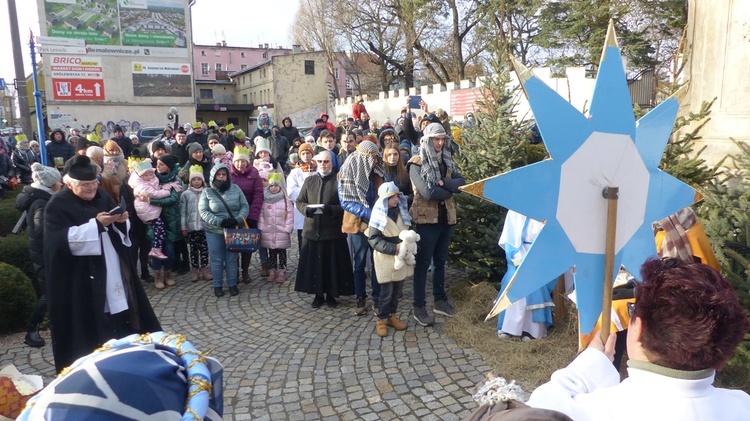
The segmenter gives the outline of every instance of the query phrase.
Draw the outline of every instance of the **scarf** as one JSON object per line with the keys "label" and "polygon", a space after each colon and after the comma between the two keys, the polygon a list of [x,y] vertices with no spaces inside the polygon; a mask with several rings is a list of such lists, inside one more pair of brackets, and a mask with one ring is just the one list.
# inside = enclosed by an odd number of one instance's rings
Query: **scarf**
{"label": "scarf", "polygon": [[422,161],[421,174],[426,181],[427,185],[430,189],[439,184],[443,177],[440,168],[441,161],[446,165],[446,174],[451,174],[457,169],[452,158],[447,138],[439,156],[437,153],[429,137],[422,137],[420,142],[419,153]]}
{"label": "scarf", "polygon": [[196,188],[195,188],[191,186],[187,188],[189,190],[195,193],[195,194],[200,195],[204,189],[204,187]]}
{"label": "scarf", "polygon": [[[378,198],[372,210],[370,218],[369,225],[381,231],[384,231],[387,224],[389,208],[388,207],[388,201],[390,197],[385,197],[381,198]],[[408,209],[407,200],[403,193],[399,192],[399,198],[398,211],[401,216],[402,222],[407,226],[411,226],[411,217]]]}
{"label": "scarf", "polygon": [[313,160],[311,160],[307,163],[305,163],[300,160],[295,165],[296,168],[300,168],[304,172],[311,172],[315,171],[317,166]]}
{"label": "scarf", "polygon": [[696,223],[697,219],[695,213],[689,206],[659,221],[658,225],[664,230],[666,235],[659,256],[660,258],[673,257],[688,262],[693,262],[693,253],[687,235],[687,231]]}
{"label": "scarf", "polygon": [[374,157],[357,151],[346,159],[339,173],[339,190],[342,202],[346,201],[359,203],[360,205],[369,207],[366,198],[367,193],[370,187],[370,175],[374,172],[380,176],[384,176],[384,168],[381,161],[373,168]]}
{"label": "scarf", "polygon": [[266,187],[263,193],[264,197],[264,201],[265,203],[274,204],[283,199],[285,199],[285,193],[283,189],[284,188],[280,189],[278,193],[272,193],[268,187]]}

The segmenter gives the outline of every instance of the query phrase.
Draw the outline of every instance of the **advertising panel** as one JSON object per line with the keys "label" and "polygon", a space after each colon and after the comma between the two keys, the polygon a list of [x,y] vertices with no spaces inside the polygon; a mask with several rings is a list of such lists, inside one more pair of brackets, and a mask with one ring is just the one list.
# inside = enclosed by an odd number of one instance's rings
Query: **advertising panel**
{"label": "advertising panel", "polygon": [[137,97],[192,97],[192,85],[191,66],[187,63],[167,63],[145,62],[132,62],[133,94]]}
{"label": "advertising panel", "polygon": [[73,56],[49,56],[50,74],[53,86],[53,96],[55,100],[69,100],[100,101],[105,99],[102,63],[101,58]]}
{"label": "advertising panel", "polygon": [[[101,54],[97,50],[111,52],[111,55],[132,55],[182,57],[187,57],[186,0],[44,0],[48,36],[84,40],[87,44],[88,53]],[[114,46],[152,47],[153,51],[148,48],[106,48]],[[176,54],[165,51],[170,49],[183,50],[184,54]]]}

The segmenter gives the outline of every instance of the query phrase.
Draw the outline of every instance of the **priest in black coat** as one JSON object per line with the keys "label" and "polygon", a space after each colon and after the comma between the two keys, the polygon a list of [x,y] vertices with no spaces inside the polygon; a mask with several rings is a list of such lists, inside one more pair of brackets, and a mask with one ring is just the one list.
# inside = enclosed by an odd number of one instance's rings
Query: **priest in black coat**
{"label": "priest in black coat", "polygon": [[137,275],[137,270],[128,250],[130,246],[128,213],[109,213],[117,206],[112,198],[98,185],[96,168],[86,156],[77,156],[63,180],[66,187],[50,199],[45,211],[44,250],[49,301],[49,316],[55,365],[57,372],[70,365],[77,359],[92,352],[108,340],[133,334],[160,331],[161,327]]}

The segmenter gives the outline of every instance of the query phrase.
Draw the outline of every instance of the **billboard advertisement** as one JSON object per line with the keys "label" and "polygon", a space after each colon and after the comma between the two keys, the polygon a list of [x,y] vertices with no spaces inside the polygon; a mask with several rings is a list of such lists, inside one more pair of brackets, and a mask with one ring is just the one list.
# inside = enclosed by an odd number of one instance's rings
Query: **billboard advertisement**
{"label": "billboard advertisement", "polygon": [[191,66],[187,63],[167,63],[145,62],[132,62],[133,95],[136,97],[193,97],[192,89],[193,83],[191,73]]}
{"label": "billboard advertisement", "polygon": [[[186,0],[44,0],[47,34],[50,37],[81,39],[86,41],[88,49],[114,52],[118,56],[119,48],[105,48],[115,46],[142,47],[139,51],[145,50],[145,55],[183,56],[165,51],[172,49],[185,50],[183,57],[187,57]],[[122,55],[129,55],[133,48],[122,49]],[[156,47],[152,52],[148,47]]]}
{"label": "billboard advertisement", "polygon": [[50,75],[52,82],[53,96],[55,100],[92,101],[101,101],[105,100],[104,85],[104,77],[101,59],[96,57],[66,56],[49,56]]}

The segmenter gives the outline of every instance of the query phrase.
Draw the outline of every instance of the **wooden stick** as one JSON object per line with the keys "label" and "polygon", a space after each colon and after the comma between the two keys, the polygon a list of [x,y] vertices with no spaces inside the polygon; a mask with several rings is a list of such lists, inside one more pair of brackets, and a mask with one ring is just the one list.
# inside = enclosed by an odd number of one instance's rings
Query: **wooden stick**
{"label": "wooden stick", "polygon": [[619,187],[611,186],[604,189],[603,194],[604,198],[608,200],[605,252],[604,291],[603,296],[602,314],[602,319],[600,335],[602,341],[605,345],[610,334],[612,299],[612,294],[614,274],[614,267],[617,213],[617,206],[619,194]]}

